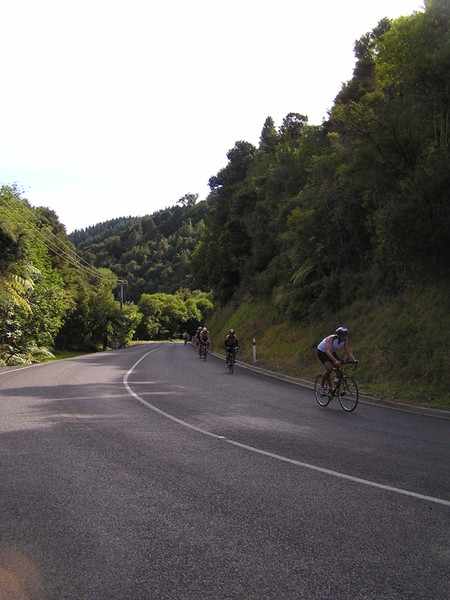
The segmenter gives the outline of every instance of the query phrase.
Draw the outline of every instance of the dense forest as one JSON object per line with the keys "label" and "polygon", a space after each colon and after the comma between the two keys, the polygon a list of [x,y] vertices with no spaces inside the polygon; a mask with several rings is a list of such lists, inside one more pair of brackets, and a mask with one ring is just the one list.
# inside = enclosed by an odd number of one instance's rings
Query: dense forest
{"label": "dense forest", "polygon": [[313,317],[343,305],[356,296],[395,291],[425,280],[441,281],[448,276],[450,208],[450,180],[449,157],[450,79],[449,4],[442,0],[427,0],[426,11],[392,21],[385,19],[355,43],[356,61],[353,78],[343,86],[326,121],[320,126],[309,126],[307,116],[290,112],[278,128],[269,116],[263,125],[258,148],[241,140],[227,153],[228,164],[209,180],[211,192],[206,201],[197,204],[195,196],[188,194],[177,206],[148,217],[106,223],[72,234],[70,238],[87,262],[110,269],[128,281],[130,297],[136,302],[143,292],[174,292],[181,287],[213,290],[214,298],[223,305],[233,298],[272,297],[279,309],[295,319]]}
{"label": "dense forest", "polygon": [[441,281],[448,277],[450,208],[449,127],[450,111],[450,67],[449,2],[430,2],[426,11],[391,22],[385,20],[355,44],[356,63],[354,75],[337,96],[328,121],[320,127],[308,126],[306,117],[298,113],[289,114],[277,130],[271,118],[265,121],[258,149],[245,142],[238,142],[228,155],[229,164],[210,180],[210,209],[200,244],[194,253],[193,270],[198,282],[204,287],[212,289],[223,304],[237,293],[270,296],[280,309],[296,319],[319,315],[341,306],[356,297],[385,291],[391,293],[425,280]]}
{"label": "dense forest", "polygon": [[[196,194],[187,194],[172,207],[141,218],[130,217],[102,223],[67,236],[56,215],[46,209],[31,209],[15,188],[4,187],[0,199],[0,268],[3,278],[0,290],[2,316],[1,347],[11,347],[11,328],[21,329],[43,292],[58,306],[45,308],[53,315],[52,326],[36,345],[84,346],[99,293],[112,300],[111,311],[101,325],[103,336],[111,339],[140,338],[174,335],[202,320],[215,308],[261,300],[293,323],[317,320],[349,304],[375,297],[387,299],[422,285],[450,289],[449,265],[450,253],[450,6],[447,0],[425,0],[425,10],[391,21],[385,18],[355,43],[355,66],[352,79],[343,85],[326,120],[320,125],[309,125],[307,116],[296,112],[289,113],[278,126],[269,115],[262,125],[259,146],[240,140],[227,153],[228,163],[209,180],[210,195],[201,202]],[[39,222],[32,227],[17,216],[19,211],[30,213]],[[51,232],[52,244],[65,250],[55,254],[43,237]],[[79,262],[76,268],[67,257],[73,252]],[[124,315],[130,323],[123,330]],[[169,316],[161,317],[170,304]],[[91,344],[99,345],[99,334]]]}
{"label": "dense forest", "polygon": [[73,232],[69,237],[85,260],[92,265],[109,268],[121,278],[127,281],[126,291],[128,300],[137,302],[143,293],[155,293],[160,292],[172,294],[181,288],[193,289],[194,285],[191,269],[192,255],[199,242],[201,233],[204,227],[204,218],[208,209],[208,202],[197,202],[198,194],[186,194],[172,207],[141,218],[132,217],[117,219],[96,225],[80,231]]}

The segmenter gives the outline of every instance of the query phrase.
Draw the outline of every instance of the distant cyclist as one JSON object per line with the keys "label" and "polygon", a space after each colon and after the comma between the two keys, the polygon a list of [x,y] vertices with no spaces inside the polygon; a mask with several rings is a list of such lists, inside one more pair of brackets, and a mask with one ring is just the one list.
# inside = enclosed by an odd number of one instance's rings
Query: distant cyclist
{"label": "distant cyclist", "polygon": [[345,327],[338,327],[334,333],[324,338],[317,346],[319,360],[323,365],[325,369],[322,376],[320,393],[325,395],[326,391],[324,387],[327,377],[331,375],[333,367],[340,367],[341,362],[337,354],[337,350],[344,350],[350,359],[356,361],[348,343],[348,336],[349,330]]}
{"label": "distant cyclist", "polygon": [[196,348],[197,350],[199,349],[200,341],[200,334],[202,330],[202,329],[201,325],[197,330],[195,334],[194,339],[196,344]]}
{"label": "distant cyclist", "polygon": [[235,356],[238,350],[238,339],[235,334],[235,330],[231,328],[228,333],[225,340],[226,361],[226,365],[228,366],[230,357],[233,352],[234,356]]}

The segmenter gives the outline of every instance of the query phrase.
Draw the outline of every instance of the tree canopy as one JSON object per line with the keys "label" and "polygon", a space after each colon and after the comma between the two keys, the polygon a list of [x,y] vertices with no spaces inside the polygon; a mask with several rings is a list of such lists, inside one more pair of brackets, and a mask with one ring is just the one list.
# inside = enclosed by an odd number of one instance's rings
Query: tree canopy
{"label": "tree canopy", "polygon": [[229,162],[210,182],[213,200],[199,246],[195,250],[192,263],[194,276],[202,286],[212,288],[217,298],[224,303],[234,296],[270,294],[282,310],[297,318],[320,314],[331,307],[338,308],[357,294],[399,290],[413,282],[448,277],[450,208],[449,132],[450,114],[450,22],[447,2],[429,1],[425,11],[391,21],[385,19],[355,43],[356,63],[352,80],[344,84],[327,119],[321,127],[308,126],[306,117],[290,112],[277,130],[270,116],[265,120],[258,149],[241,142],[228,154]]}

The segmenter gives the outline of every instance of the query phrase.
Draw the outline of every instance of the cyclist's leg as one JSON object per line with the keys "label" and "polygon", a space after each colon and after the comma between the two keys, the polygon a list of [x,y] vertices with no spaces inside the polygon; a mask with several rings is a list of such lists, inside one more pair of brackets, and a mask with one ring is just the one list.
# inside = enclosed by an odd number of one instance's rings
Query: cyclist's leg
{"label": "cyclist's leg", "polygon": [[333,370],[333,365],[330,360],[323,364],[323,365],[325,369],[322,374],[321,383],[322,387],[325,387],[326,382],[330,379],[331,374]]}
{"label": "cyclist's leg", "polygon": [[229,367],[230,373],[233,373],[234,368],[235,356],[235,351],[233,350],[231,350],[230,354]]}
{"label": "cyclist's leg", "polygon": [[[332,392],[334,393],[339,383],[340,375],[341,377],[341,372],[339,368],[332,365],[332,370],[335,369],[335,376],[331,383]],[[332,352],[333,356],[336,360],[340,360],[336,353]],[[330,373],[330,379],[331,377],[331,371]]]}
{"label": "cyclist's leg", "polygon": [[322,375],[318,374],[315,380],[314,387],[314,391],[315,397],[318,403],[322,406],[327,406],[331,399],[330,390],[331,382],[328,375],[323,386],[322,383]]}

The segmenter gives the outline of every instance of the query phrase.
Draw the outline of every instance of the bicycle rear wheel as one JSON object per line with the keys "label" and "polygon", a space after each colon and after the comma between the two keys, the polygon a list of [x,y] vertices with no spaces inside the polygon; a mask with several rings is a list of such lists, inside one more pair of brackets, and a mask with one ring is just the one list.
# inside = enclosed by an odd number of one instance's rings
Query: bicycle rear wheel
{"label": "bicycle rear wheel", "polygon": [[321,374],[316,377],[314,387],[314,392],[316,400],[320,406],[324,407],[328,405],[331,399],[330,391],[331,389],[331,381],[329,376],[325,379],[325,383],[324,387],[327,391],[327,393],[322,395],[321,393],[322,381],[322,376]]}
{"label": "bicycle rear wheel", "polygon": [[356,407],[358,403],[359,397],[359,393],[357,385],[354,379],[350,377],[346,377],[341,380],[339,386],[339,390],[338,394],[339,402],[341,406],[345,411],[349,412],[353,411]]}

